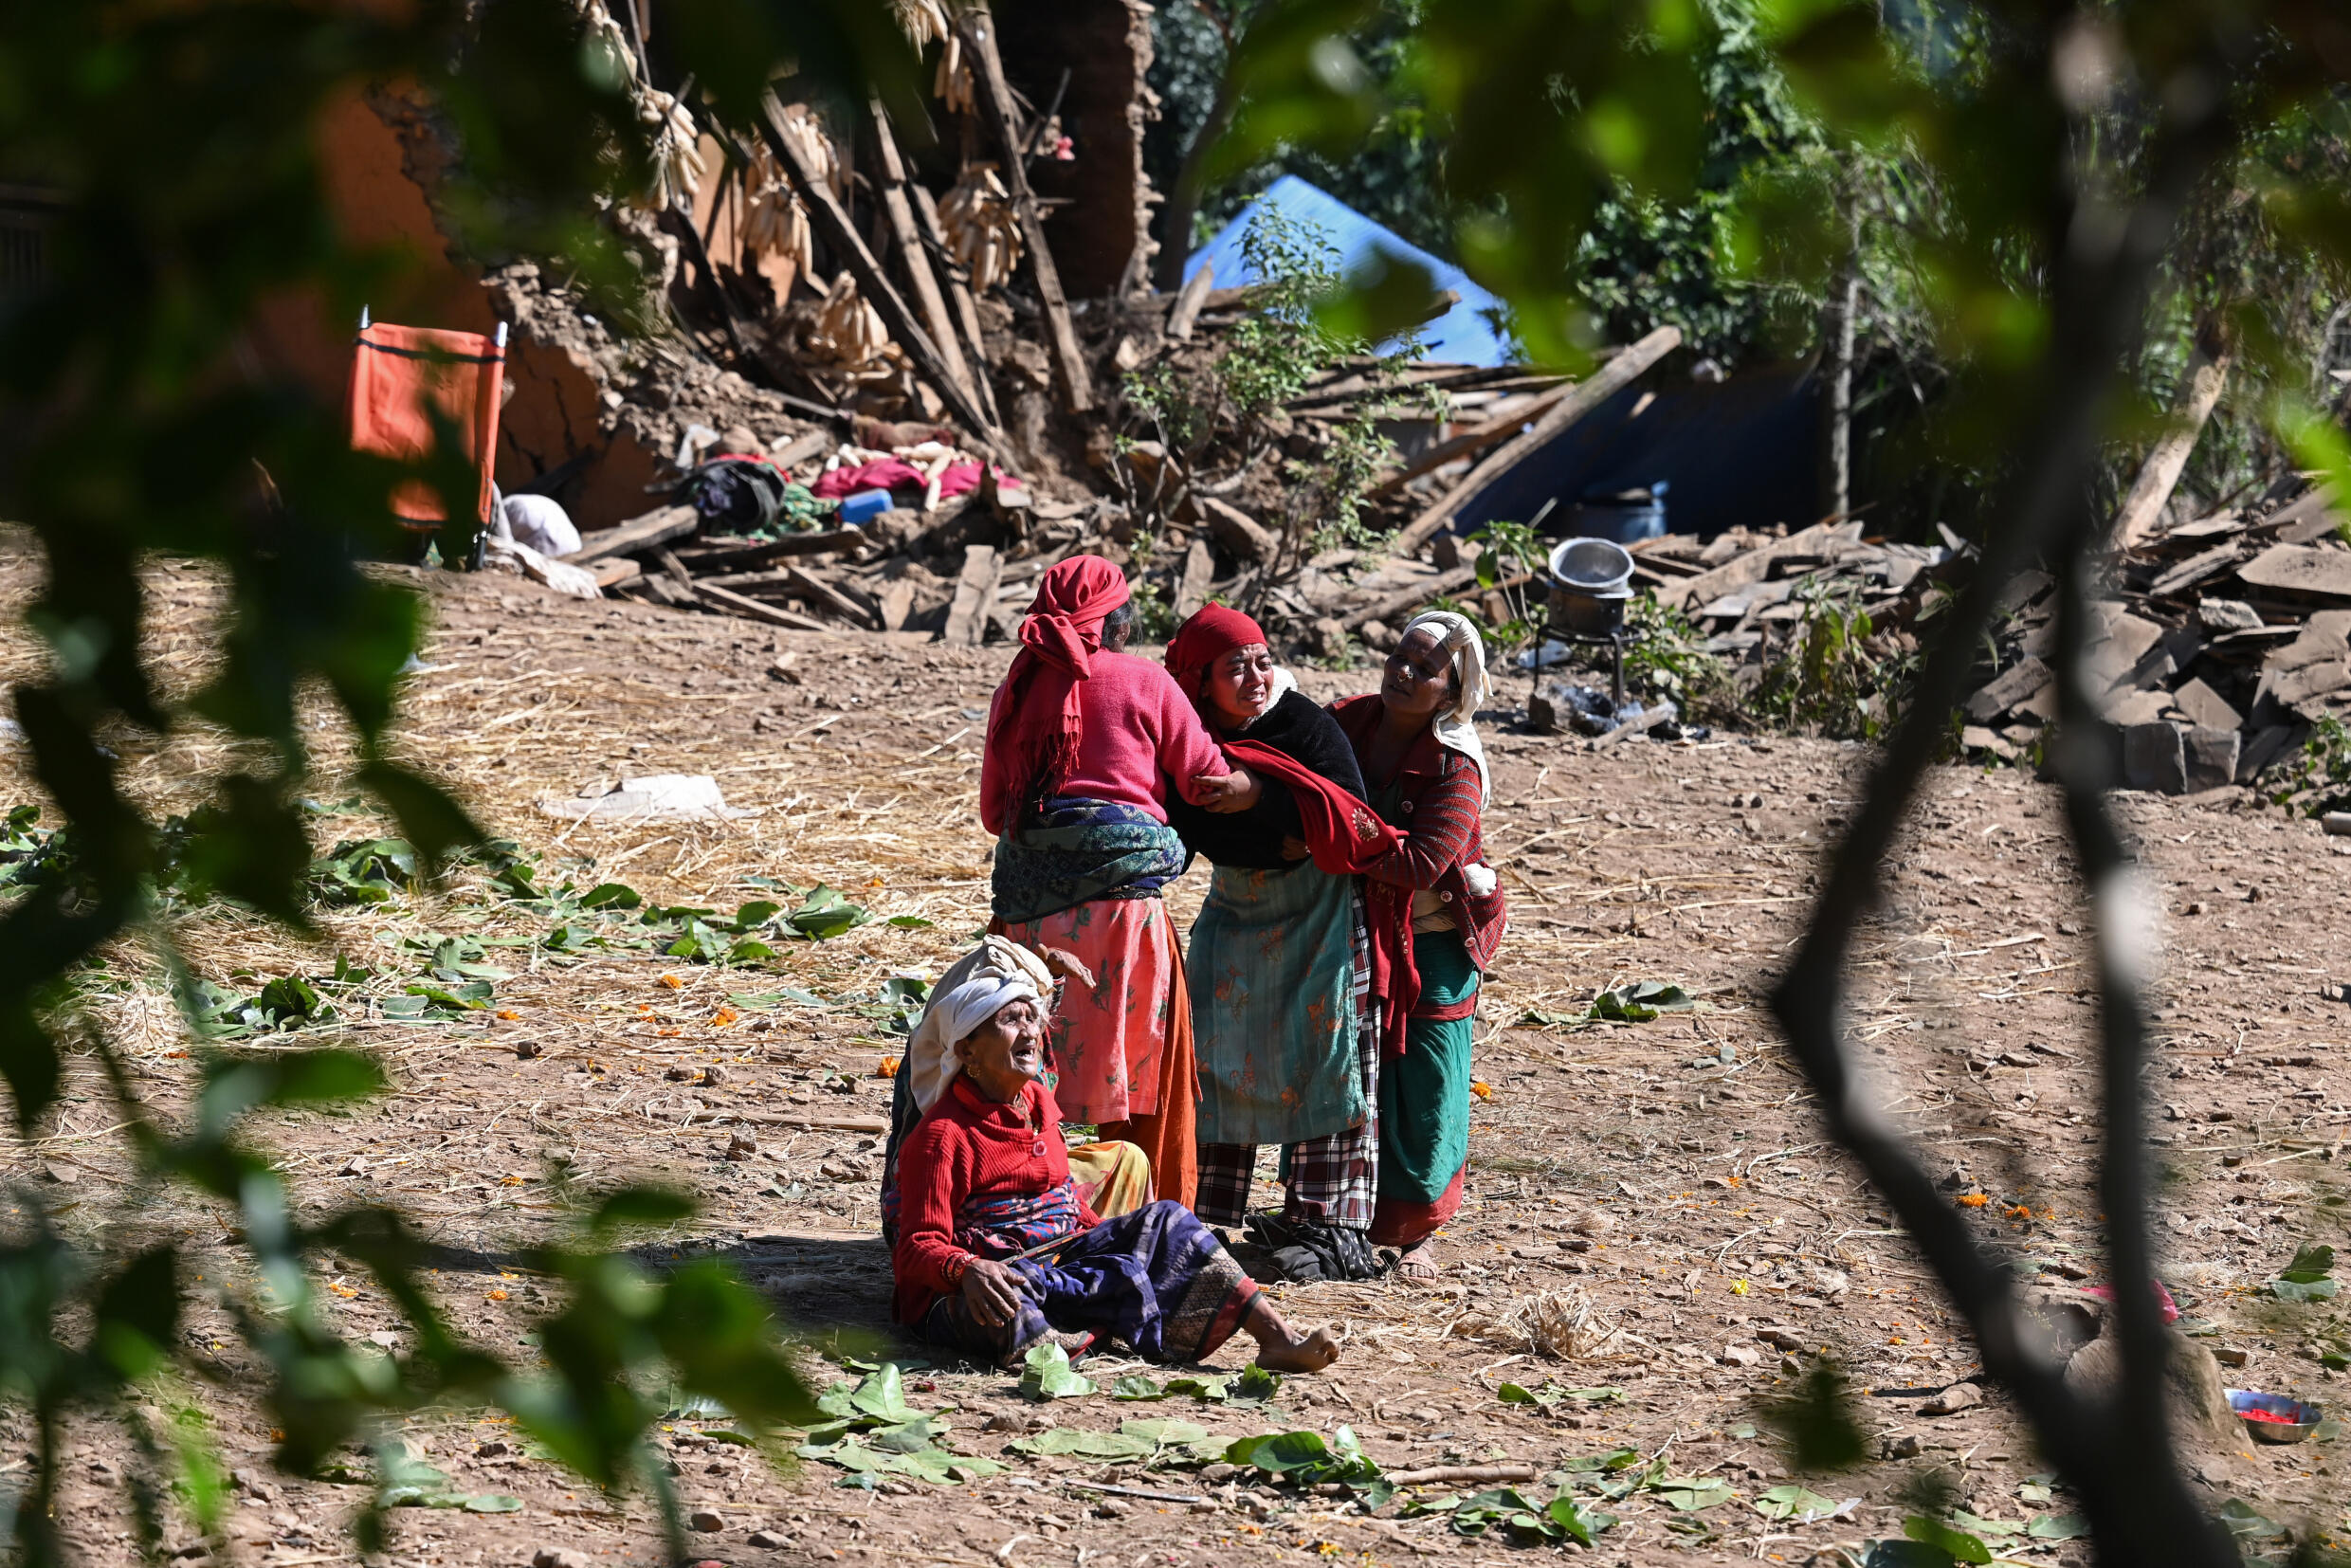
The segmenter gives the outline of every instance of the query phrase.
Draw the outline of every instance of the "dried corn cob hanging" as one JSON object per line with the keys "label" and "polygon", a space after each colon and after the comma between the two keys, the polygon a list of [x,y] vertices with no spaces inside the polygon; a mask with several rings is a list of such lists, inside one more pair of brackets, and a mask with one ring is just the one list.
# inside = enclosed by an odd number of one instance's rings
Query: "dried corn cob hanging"
{"label": "dried corn cob hanging", "polygon": [[1023,240],[1018,219],[993,163],[971,164],[939,204],[939,221],[950,251],[969,275],[971,288],[982,293],[1009,279],[1023,256]]}
{"label": "dried corn cob hanging", "polygon": [[837,199],[846,199],[846,182],[837,151],[812,110],[806,104],[785,105],[776,128],[804,167],[814,173],[818,180],[829,188]]}
{"label": "dried corn cob hanging", "polygon": [[806,345],[813,356],[849,368],[863,365],[881,357],[893,346],[879,312],[860,296],[854,279],[845,270],[825,291],[825,299],[812,322]]}
{"label": "dried corn cob hanging", "polygon": [[671,95],[648,88],[638,100],[639,119],[652,129],[652,186],[641,204],[653,210],[665,210],[683,204],[689,206],[705,171],[699,146],[699,133],[687,109]]}
{"label": "dried corn cob hanging", "polygon": [[948,39],[951,30],[946,13],[939,0],[890,0],[898,26],[919,52],[931,41]]}
{"label": "dried corn cob hanging", "polygon": [[960,34],[949,31],[935,71],[934,92],[949,113],[970,113],[975,107],[975,86],[969,63],[965,58]]}
{"label": "dried corn cob hanging", "polygon": [[801,272],[808,270],[812,251],[808,215],[787,181],[772,151],[762,143],[752,150],[751,161],[741,174],[746,194],[745,245],[754,252],[791,260]]}

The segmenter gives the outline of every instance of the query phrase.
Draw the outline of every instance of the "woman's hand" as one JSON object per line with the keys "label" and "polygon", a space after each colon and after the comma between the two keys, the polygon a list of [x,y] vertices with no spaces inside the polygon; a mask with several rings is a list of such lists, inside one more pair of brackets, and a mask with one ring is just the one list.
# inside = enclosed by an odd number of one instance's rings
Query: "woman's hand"
{"label": "woman's hand", "polygon": [[1308,859],[1312,852],[1310,848],[1304,841],[1293,835],[1285,835],[1282,841],[1281,851],[1285,860],[1298,861]]}
{"label": "woman's hand", "polygon": [[1209,811],[1221,814],[1230,814],[1248,811],[1263,795],[1263,783],[1245,769],[1237,767],[1230,774],[1222,776],[1203,774],[1194,775],[1193,783],[1202,795],[1196,803]]}
{"label": "woman's hand", "polygon": [[1077,980],[1091,990],[1096,984],[1096,979],[1088,967],[1072,953],[1065,949],[1042,945],[1035,950],[1050,972],[1064,980]]}
{"label": "woman's hand", "polygon": [[998,1262],[975,1259],[968,1265],[961,1286],[961,1297],[974,1318],[986,1326],[997,1327],[1011,1322],[1023,1304],[1019,1274],[1011,1266]]}

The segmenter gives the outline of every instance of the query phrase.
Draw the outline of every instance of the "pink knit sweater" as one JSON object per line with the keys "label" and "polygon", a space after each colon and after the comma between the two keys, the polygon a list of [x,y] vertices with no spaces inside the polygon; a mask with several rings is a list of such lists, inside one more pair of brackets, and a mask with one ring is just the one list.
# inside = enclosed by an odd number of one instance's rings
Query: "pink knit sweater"
{"label": "pink knit sweater", "polygon": [[[1064,795],[1121,803],[1143,809],[1164,823],[1166,819],[1166,780],[1172,776],[1187,800],[1199,803],[1192,782],[1194,775],[1224,775],[1232,770],[1202,724],[1192,704],[1160,664],[1124,653],[1097,652],[1090,657],[1091,678],[1080,684],[1084,731],[1077,766],[1058,793]],[[992,797],[1003,763],[993,750],[983,759],[983,798]],[[1000,833],[1008,824],[984,823],[990,833]],[[1016,791],[1027,781],[1003,780]]]}

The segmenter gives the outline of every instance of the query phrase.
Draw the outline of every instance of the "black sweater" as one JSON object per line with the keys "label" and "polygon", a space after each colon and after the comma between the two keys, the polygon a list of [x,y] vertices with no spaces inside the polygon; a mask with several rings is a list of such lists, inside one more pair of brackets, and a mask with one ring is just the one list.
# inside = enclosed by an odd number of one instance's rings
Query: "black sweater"
{"label": "black sweater", "polygon": [[[1284,837],[1303,837],[1303,821],[1292,791],[1269,778],[1259,802],[1245,812],[1219,815],[1184,802],[1176,789],[1168,790],[1169,820],[1191,852],[1217,866],[1260,869],[1285,869],[1307,862],[1286,860],[1281,851]],[[1267,745],[1360,797],[1365,793],[1359,767],[1348,738],[1329,712],[1293,689],[1245,730],[1227,733],[1211,724],[1212,734],[1221,740],[1245,739]]]}

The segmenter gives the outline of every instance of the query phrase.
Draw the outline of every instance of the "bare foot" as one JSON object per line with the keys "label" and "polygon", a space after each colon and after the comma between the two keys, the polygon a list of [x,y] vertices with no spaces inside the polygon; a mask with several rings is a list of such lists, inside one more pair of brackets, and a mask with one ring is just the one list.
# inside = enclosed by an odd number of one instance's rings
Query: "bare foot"
{"label": "bare foot", "polygon": [[1260,1347],[1255,1364],[1273,1372],[1306,1373],[1319,1372],[1338,1359],[1340,1348],[1339,1340],[1327,1327],[1301,1336],[1287,1324],[1267,1297],[1260,1293],[1242,1323],[1242,1330],[1256,1340]]}
{"label": "bare foot", "polygon": [[1320,1328],[1302,1338],[1294,1337],[1285,1340],[1261,1339],[1256,1364],[1268,1370],[1286,1373],[1316,1373],[1334,1363],[1340,1358],[1340,1344],[1328,1328]]}
{"label": "bare foot", "polygon": [[1442,1274],[1442,1267],[1435,1256],[1433,1238],[1428,1238],[1401,1253],[1393,1268],[1394,1276],[1401,1280],[1419,1282],[1432,1281]]}

